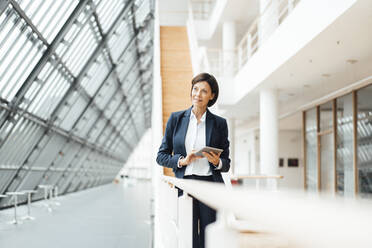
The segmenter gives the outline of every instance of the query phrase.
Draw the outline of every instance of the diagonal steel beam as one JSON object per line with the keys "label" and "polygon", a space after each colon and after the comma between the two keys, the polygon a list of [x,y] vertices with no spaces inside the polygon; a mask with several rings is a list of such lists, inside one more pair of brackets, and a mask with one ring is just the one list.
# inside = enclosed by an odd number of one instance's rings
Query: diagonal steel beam
{"label": "diagonal steel beam", "polygon": [[[44,67],[55,51],[57,47],[71,27],[81,12],[83,11],[89,0],[81,0],[75,8],[52,42],[49,46],[24,82],[12,100],[9,104],[9,107],[12,109],[16,108],[20,104],[23,97],[31,86],[33,82],[39,74]],[[9,111],[6,117],[3,118],[0,124],[0,129],[4,125],[7,120],[11,117],[11,111]]]}
{"label": "diagonal steel beam", "polygon": [[[48,46],[49,44],[42,34],[40,32],[36,27],[31,20],[21,8],[18,3],[14,0],[8,0],[9,2],[13,7],[13,8],[17,13],[20,17],[22,17],[31,28],[33,32],[37,34],[38,38],[46,45]],[[1,8],[0,6],[0,10],[1,12]]]}
{"label": "diagonal steel beam", "polygon": [[[79,74],[70,86],[63,98],[62,98],[57,106],[53,112],[50,119],[52,123],[53,122],[55,118],[61,110],[61,108],[66,100],[74,91],[77,85],[79,85],[83,79],[87,72],[98,57],[98,56],[102,54],[102,52],[104,49],[109,38],[111,37],[120,21],[127,13],[129,10],[129,8],[134,1],[131,1],[124,7],[121,13],[117,18],[109,29],[107,33],[107,34],[101,36],[103,37],[99,44],[86,63]],[[134,40],[134,36],[129,43],[127,45],[123,52],[123,54],[126,52],[131,45]]]}
{"label": "diagonal steel beam", "polygon": [[[136,21],[135,14],[134,6],[131,7],[132,17],[132,27],[134,31],[135,32],[139,32],[138,28],[137,27]],[[137,38],[135,42],[136,46],[136,52],[138,60],[140,60],[141,56],[140,50],[139,47],[139,42]],[[145,94],[142,88],[143,81],[142,79],[141,81],[141,86],[142,98],[143,98]],[[143,72],[141,69],[140,72],[140,74],[141,80],[143,76]],[[152,20],[153,19],[153,15],[150,15],[150,17],[151,19],[148,20]],[[147,121],[146,117],[144,114],[145,119],[145,123]],[[151,22],[150,23],[151,25]]]}
{"label": "diagonal steel beam", "polygon": [[[98,17],[97,13],[94,10],[93,14],[93,18],[94,16],[100,34],[103,35],[103,30]],[[111,53],[110,52],[110,48],[109,50],[106,42],[105,46],[106,45],[108,56],[111,64],[114,64]],[[113,73],[115,77],[116,81],[119,86],[121,86],[122,82],[121,84],[120,79],[116,70]],[[135,42],[137,39],[137,35],[140,33],[135,31],[134,29],[134,36],[133,35]],[[138,131],[136,127],[134,130],[137,137],[139,136]],[[131,9],[133,9],[134,4],[132,4],[130,8]],[[134,122],[133,118],[131,118],[132,120],[132,122]],[[132,117],[132,113],[130,113],[131,115]],[[125,95],[124,91],[123,94]],[[129,104],[128,102],[127,104]]]}
{"label": "diagonal steel beam", "polygon": [[89,1],[90,0],[81,0],[75,8],[63,26],[45,52],[29,75],[16,94],[12,102],[12,106],[17,106],[21,99],[27,91],[31,86],[32,82],[34,81],[46,64],[55,51],[62,40],[76,20],[77,18],[84,9]]}
{"label": "diagonal steel beam", "polygon": [[6,9],[9,3],[9,1],[7,0],[0,0],[0,17]]}

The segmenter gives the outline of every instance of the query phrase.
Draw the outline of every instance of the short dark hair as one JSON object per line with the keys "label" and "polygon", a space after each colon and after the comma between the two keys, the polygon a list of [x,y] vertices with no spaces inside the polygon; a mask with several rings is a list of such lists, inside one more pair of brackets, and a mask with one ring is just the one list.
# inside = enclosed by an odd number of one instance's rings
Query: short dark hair
{"label": "short dark hair", "polygon": [[192,83],[191,92],[193,87],[196,83],[203,82],[207,82],[209,85],[211,89],[213,94],[214,94],[214,98],[208,102],[207,106],[210,107],[217,101],[219,90],[218,84],[216,79],[213,75],[206,73],[201,73],[197,75],[192,79]]}

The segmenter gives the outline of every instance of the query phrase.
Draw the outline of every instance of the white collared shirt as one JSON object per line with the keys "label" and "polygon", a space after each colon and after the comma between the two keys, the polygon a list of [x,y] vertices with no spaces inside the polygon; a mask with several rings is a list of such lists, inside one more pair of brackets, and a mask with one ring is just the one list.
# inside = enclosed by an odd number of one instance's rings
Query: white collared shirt
{"label": "white collared shirt", "polygon": [[[206,111],[202,116],[198,125],[197,118],[191,110],[190,116],[189,123],[186,135],[185,142],[186,153],[189,154],[193,150],[199,150],[206,146]],[[187,166],[185,171],[185,175],[192,175],[207,176],[212,175],[211,169],[208,162],[207,158],[204,157],[196,160],[188,165]]]}

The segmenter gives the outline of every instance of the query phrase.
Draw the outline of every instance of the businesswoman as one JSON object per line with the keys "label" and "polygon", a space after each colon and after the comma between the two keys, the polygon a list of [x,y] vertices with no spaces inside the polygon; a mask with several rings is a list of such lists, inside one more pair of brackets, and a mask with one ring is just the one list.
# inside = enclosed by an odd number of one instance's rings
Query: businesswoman
{"label": "businesswoman", "polygon": [[[191,95],[192,107],[182,111],[172,113],[167,123],[165,133],[157,155],[157,163],[162,166],[172,168],[177,178],[191,179],[214,182],[223,182],[221,172],[227,172],[230,167],[229,151],[228,130],[227,124],[225,119],[210,112],[207,108],[214,104],[217,100],[219,91],[218,84],[214,76],[207,73],[202,73],[192,78]],[[193,248],[203,248],[205,244],[205,227],[216,220],[216,212],[193,197]],[[196,151],[206,146],[223,149],[223,153],[203,153],[204,157],[195,155]]]}

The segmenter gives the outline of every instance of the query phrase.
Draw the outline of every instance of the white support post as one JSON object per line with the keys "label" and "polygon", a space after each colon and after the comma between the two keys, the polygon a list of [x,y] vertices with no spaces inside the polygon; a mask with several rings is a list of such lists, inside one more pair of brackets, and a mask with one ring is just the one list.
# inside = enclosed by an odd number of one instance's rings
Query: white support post
{"label": "white support post", "polygon": [[[266,89],[260,91],[260,161],[261,173],[265,175],[278,175],[278,137],[279,133],[278,120],[278,110],[277,91],[274,89]],[[277,190],[277,179],[267,179],[267,189],[272,190]]]}
{"label": "white support post", "polygon": [[291,13],[294,7],[294,0],[288,0],[288,14]]}
{"label": "white support post", "polygon": [[223,54],[223,66],[224,76],[227,77],[232,77],[234,74],[234,61],[235,55],[236,33],[236,29],[235,22],[231,21],[228,21],[223,23]]}
{"label": "white support post", "polygon": [[217,218],[216,222],[209,224],[206,228],[206,248],[223,248],[227,247],[232,248],[239,248],[239,233],[235,230],[228,227],[228,217],[226,211],[217,211]]}
{"label": "white support post", "polygon": [[192,205],[193,199],[186,193],[185,193],[180,197],[178,199],[178,226],[180,237],[179,235],[179,240],[178,247],[181,248],[185,248],[192,247],[192,228],[193,230],[192,223],[193,218],[192,215],[193,208]]}
{"label": "white support post", "polygon": [[247,61],[249,60],[252,55],[252,35],[250,32],[247,37]]}

